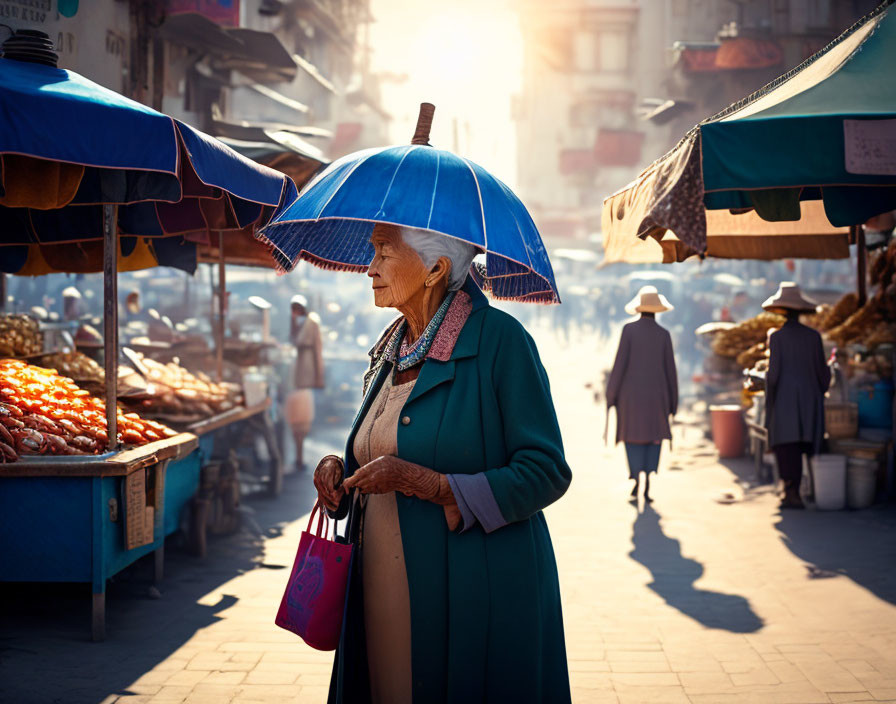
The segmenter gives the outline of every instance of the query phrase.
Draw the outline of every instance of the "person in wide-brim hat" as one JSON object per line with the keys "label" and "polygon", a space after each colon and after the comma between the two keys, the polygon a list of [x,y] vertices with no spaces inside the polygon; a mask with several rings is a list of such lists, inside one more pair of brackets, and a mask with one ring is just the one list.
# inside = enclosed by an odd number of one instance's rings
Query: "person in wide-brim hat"
{"label": "person in wide-brim hat", "polygon": [[654,286],[649,285],[641,288],[638,293],[625,307],[625,312],[631,315],[642,313],[652,313],[654,314],[673,310],[674,308],[664,296],[658,292]]}
{"label": "person in wide-brim hat", "polygon": [[635,501],[638,494],[640,473],[645,472],[645,500],[650,502],[649,474],[657,471],[662,440],[671,438],[670,418],[677,412],[678,396],[677,374],[671,337],[668,331],[656,322],[655,314],[672,310],[673,306],[652,286],[644,286],[625,308],[628,314],[640,314],[639,319],[624,325],[613,368],[608,381],[606,393],[608,417],[611,406],[616,408],[617,423],[616,442],[625,442],[630,478],[635,482],[631,495]]}
{"label": "person in wide-brim hat", "polygon": [[779,286],[778,291],[772,296],[767,299],[762,305],[763,309],[775,312],[780,310],[785,313],[789,311],[794,311],[802,313],[812,313],[816,311],[818,304],[810,299],[806,298],[802,293],[798,285],[793,282],[782,282]]}
{"label": "person in wide-brim hat", "polygon": [[766,377],[766,426],[768,430],[769,444],[775,454],[779,473],[784,485],[782,508],[803,508],[800,491],[804,453],[810,456],[819,452],[824,433],[824,395],[830,383],[831,373],[825,359],[821,337],[817,331],[800,323],[800,314],[815,312],[816,304],[802,295],[798,285],[792,282],[783,282],[776,293],[762,304],[764,309],[786,315],[786,322],[769,336],[769,365]]}

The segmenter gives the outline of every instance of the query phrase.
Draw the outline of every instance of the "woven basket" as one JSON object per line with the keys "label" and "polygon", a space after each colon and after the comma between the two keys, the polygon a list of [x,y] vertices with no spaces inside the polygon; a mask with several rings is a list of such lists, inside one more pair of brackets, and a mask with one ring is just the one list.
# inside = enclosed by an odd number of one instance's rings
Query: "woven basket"
{"label": "woven basket", "polygon": [[827,401],[825,405],[825,425],[828,436],[833,439],[848,438],[855,438],[858,432],[858,405],[854,403],[840,403]]}

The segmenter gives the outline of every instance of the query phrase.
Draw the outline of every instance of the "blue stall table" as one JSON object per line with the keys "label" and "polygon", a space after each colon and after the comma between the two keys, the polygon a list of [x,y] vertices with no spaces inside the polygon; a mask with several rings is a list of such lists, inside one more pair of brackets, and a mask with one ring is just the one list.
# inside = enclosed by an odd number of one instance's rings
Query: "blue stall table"
{"label": "blue stall table", "polygon": [[200,464],[197,437],[188,432],[132,449],[100,456],[26,457],[14,463],[0,465],[0,582],[79,582],[92,584],[92,639],[105,639],[105,592],[106,580],[151,551],[156,553],[156,577],[160,579],[165,537],[179,528],[179,516],[198,489]]}

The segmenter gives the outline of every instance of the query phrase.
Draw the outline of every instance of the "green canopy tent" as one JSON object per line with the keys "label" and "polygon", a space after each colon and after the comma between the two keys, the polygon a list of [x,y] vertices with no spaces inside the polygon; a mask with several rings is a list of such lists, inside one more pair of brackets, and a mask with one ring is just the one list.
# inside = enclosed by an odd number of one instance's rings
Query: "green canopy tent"
{"label": "green canopy tent", "polygon": [[[896,17],[888,0],[804,63],[743,100],[696,126],[669,153],[649,166],[633,183],[604,200],[603,227],[605,240],[617,249],[651,236],[660,242],[668,230],[690,250],[700,255],[707,255],[707,210],[740,213],[750,209],[766,221],[793,221],[801,219],[801,201],[821,201],[830,226],[856,226],[879,214],[896,208],[896,80],[892,77],[896,59]],[[861,245],[861,228],[856,228],[856,237]],[[860,286],[865,280],[860,269]]]}

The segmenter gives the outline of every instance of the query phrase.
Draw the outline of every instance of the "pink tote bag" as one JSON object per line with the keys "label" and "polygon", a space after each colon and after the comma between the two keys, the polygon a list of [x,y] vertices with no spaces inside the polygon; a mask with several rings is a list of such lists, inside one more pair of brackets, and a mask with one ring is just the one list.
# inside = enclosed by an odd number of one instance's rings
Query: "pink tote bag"
{"label": "pink tote bag", "polygon": [[[327,538],[329,520],[324,509],[318,500],[312,511],[307,528],[302,534],[291,574],[275,620],[275,624],[298,635],[310,646],[321,651],[335,650],[339,643],[344,615],[346,595],[353,554],[353,545],[339,543]],[[316,515],[318,519],[316,533],[311,532]]]}

